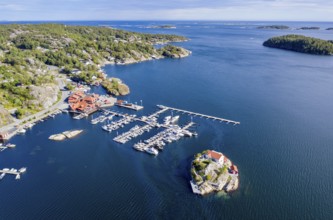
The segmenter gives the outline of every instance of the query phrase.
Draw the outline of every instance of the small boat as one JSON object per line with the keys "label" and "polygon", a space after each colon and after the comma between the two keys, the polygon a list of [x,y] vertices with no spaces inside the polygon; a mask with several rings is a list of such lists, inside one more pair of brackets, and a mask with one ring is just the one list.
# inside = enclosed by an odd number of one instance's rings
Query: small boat
{"label": "small boat", "polygon": [[17,146],[14,144],[9,143],[4,146],[11,148],[13,148]]}
{"label": "small boat", "polygon": [[24,127],[27,129],[31,129],[35,124],[36,123],[30,123],[32,124],[28,124]]}
{"label": "small boat", "polygon": [[134,145],[133,148],[139,151],[144,151],[142,147],[139,145]]}
{"label": "small boat", "polygon": [[26,172],[27,168],[25,167],[21,167],[23,168],[19,169],[19,172],[22,173]]}
{"label": "small boat", "polygon": [[15,178],[16,180],[20,179],[20,174],[17,174]]}
{"label": "small boat", "polygon": [[158,151],[154,148],[152,147],[150,147],[145,150],[145,151],[150,154],[157,156],[158,155]]}
{"label": "small boat", "polygon": [[180,116],[177,115],[177,116],[172,117],[170,121],[172,124],[176,123],[179,119]]}
{"label": "small boat", "polygon": [[168,125],[169,124],[171,119],[172,119],[172,116],[166,116],[164,119],[164,124]]}
{"label": "small boat", "polygon": [[26,133],[26,129],[22,128],[20,129],[19,130],[18,128],[17,133],[22,134]]}
{"label": "small boat", "polygon": [[7,173],[2,173],[0,176],[0,180],[3,179],[3,178],[6,174]]}

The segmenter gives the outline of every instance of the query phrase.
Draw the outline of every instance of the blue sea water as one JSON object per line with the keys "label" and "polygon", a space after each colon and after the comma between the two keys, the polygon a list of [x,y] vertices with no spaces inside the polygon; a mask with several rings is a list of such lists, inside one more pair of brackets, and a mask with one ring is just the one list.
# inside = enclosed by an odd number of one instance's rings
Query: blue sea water
{"label": "blue sea water", "polygon": [[[333,32],[323,28],[333,27],[333,23],[275,23],[288,25],[295,28],[305,26],[322,26],[320,31],[282,30],[257,30],[256,26],[273,24],[265,22],[204,22],[200,21],[172,22],[114,22],[61,22],[71,25],[109,25],[116,28],[149,33],[166,33],[184,35],[192,40],[178,44],[194,52],[191,56],[178,60],[164,59],[123,66],[106,66],[105,70],[109,76],[119,77],[131,87],[131,94],[124,98],[133,102],[142,100],[145,107],[141,114],[148,114],[156,110],[156,103],[240,121],[239,127],[196,118],[192,119],[199,125],[195,128],[199,134],[197,138],[184,139],[169,145],[156,157],[134,151],[131,145],[141,139],[146,139],[157,130],[123,145],[117,144],[112,140],[115,135],[102,132],[100,125],[91,125],[89,120],[73,120],[69,114],[63,114],[35,126],[24,135],[15,137],[11,140],[18,147],[0,153],[0,167],[28,167],[28,171],[17,181],[7,175],[0,183],[0,219],[222,219],[331,219],[333,215],[333,170],[333,114],[333,57],[316,56],[263,47],[262,42],[273,36],[293,33],[333,40]],[[240,168],[240,189],[229,195],[210,195],[202,197],[192,194],[189,183],[189,167],[193,155],[207,148],[221,151]],[[68,129],[84,128],[84,133],[76,138],[60,142],[49,141],[47,136]],[[145,27],[157,24],[174,24],[178,29],[149,29]],[[181,115],[181,124],[191,119],[187,115]],[[128,111],[114,107],[114,109],[124,112]],[[133,124],[120,131],[128,130]]]}

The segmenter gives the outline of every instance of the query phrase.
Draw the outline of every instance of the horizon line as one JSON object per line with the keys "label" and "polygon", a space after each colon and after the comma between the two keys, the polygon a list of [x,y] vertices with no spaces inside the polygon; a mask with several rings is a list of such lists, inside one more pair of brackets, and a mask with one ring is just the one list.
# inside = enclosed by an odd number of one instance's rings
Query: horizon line
{"label": "horizon line", "polygon": [[40,20],[35,19],[37,20],[32,19],[34,20],[0,20],[0,22],[90,22],[99,22],[97,21],[104,22],[120,22],[118,21],[131,22],[152,21],[175,22],[180,21],[178,22],[187,21],[203,21],[230,22],[314,22],[329,23],[333,23],[333,21],[323,21],[297,20],[222,20],[198,19],[199,20],[193,19],[183,19],[179,20],[169,19],[147,19],[139,20],[141,19],[136,20],[132,19],[127,20],[121,19],[108,19],[104,20],[100,19],[92,19],[86,20],[88,19],[76,20],[72,19],[66,20]]}

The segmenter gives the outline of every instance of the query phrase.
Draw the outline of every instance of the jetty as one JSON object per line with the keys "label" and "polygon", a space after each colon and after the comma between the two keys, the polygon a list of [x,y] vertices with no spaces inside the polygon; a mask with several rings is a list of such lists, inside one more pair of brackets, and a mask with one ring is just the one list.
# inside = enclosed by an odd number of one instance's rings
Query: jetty
{"label": "jetty", "polygon": [[128,101],[118,100],[115,105],[120,107],[127,108],[129,109],[138,111],[143,109],[144,107],[141,105],[139,105],[127,102]]}
{"label": "jetty", "polygon": [[73,117],[73,119],[79,120],[84,118],[88,116],[88,114],[86,113],[81,113]]}
{"label": "jetty", "polygon": [[5,145],[4,145],[0,143],[0,152],[6,150],[8,148],[13,148],[17,146],[14,144],[9,143]]}
{"label": "jetty", "polygon": [[11,169],[8,168],[0,169],[0,180],[2,180],[6,174],[9,174],[17,176],[14,178],[16,179],[20,179],[20,175],[24,173],[25,173],[27,168],[23,167],[22,168],[18,170],[13,168]]}
{"label": "jetty", "polygon": [[222,122],[224,122],[228,124],[231,123],[235,125],[239,125],[240,123],[241,122],[231,120],[218,117],[207,115],[199,113],[189,111],[176,108],[166,106],[162,105],[156,105],[162,110],[166,110],[164,111],[170,110],[179,112],[193,116],[198,116],[202,118],[211,119],[214,121],[216,120]]}

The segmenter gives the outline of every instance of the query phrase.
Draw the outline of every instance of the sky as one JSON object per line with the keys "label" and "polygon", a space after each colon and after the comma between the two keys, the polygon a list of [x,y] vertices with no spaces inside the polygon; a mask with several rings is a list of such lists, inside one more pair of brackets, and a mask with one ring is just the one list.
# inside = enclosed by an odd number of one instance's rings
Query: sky
{"label": "sky", "polygon": [[0,0],[0,20],[5,21],[61,20],[211,20],[274,21],[333,21],[333,0]]}

